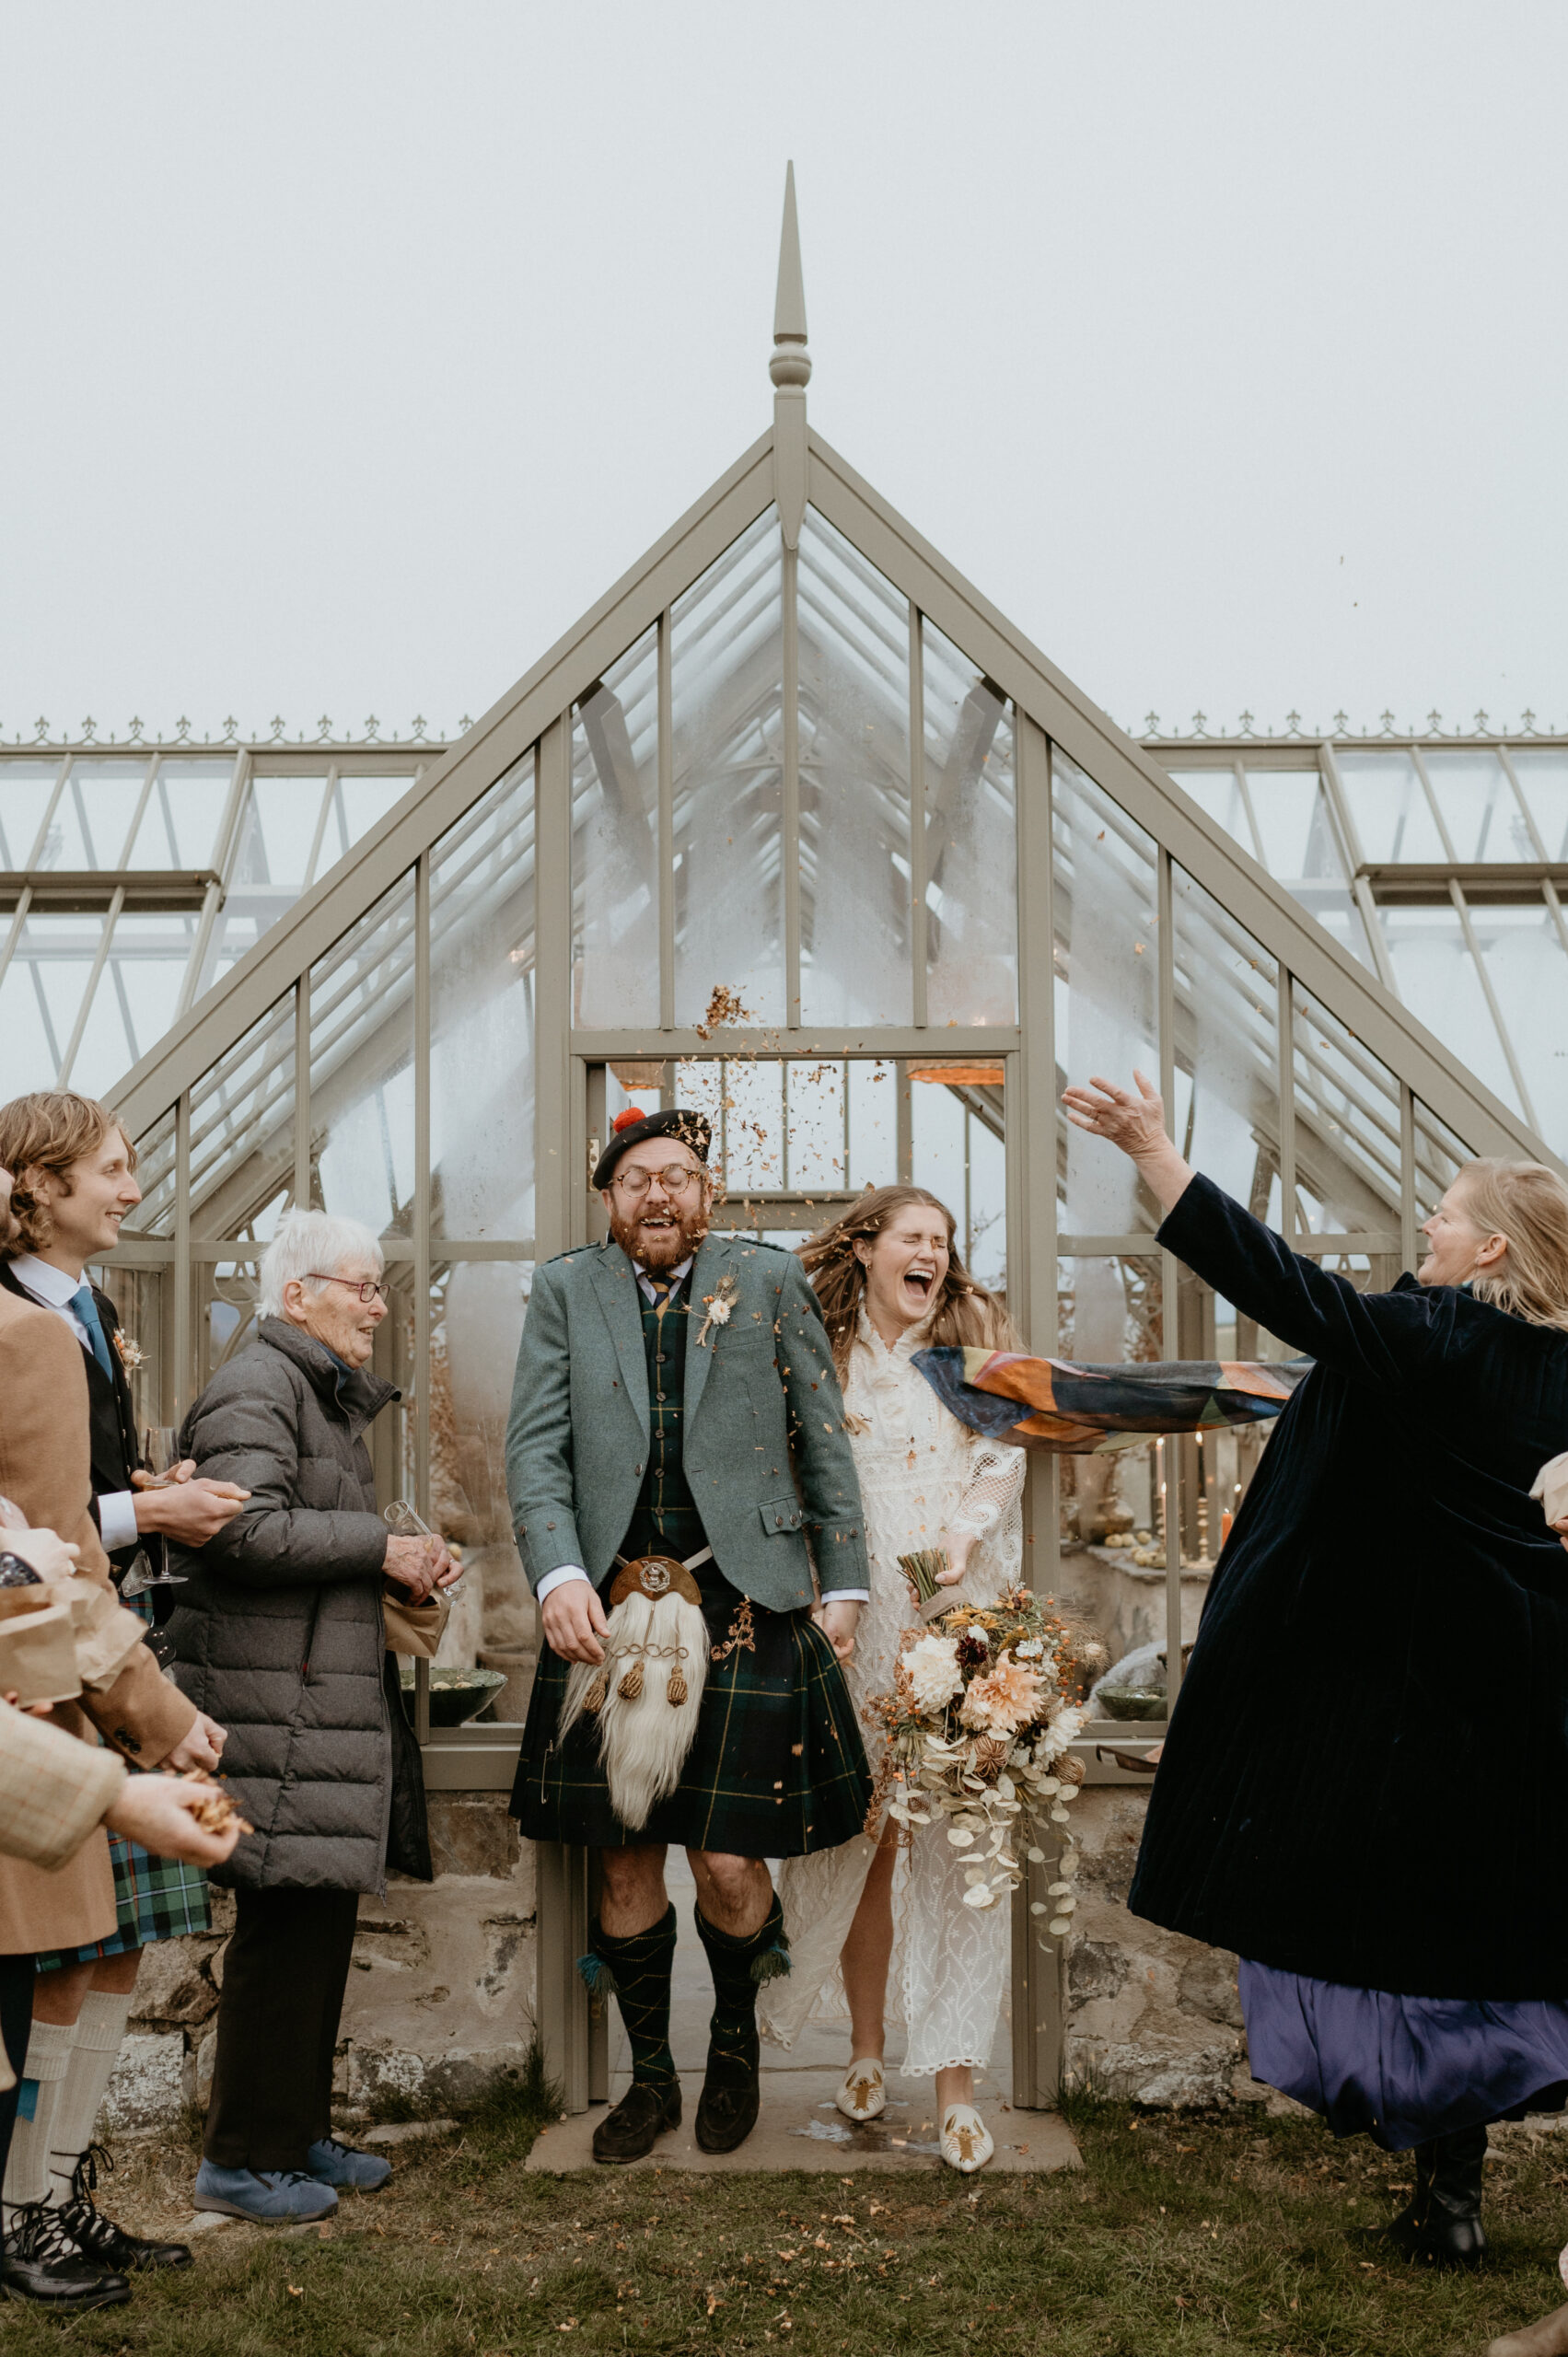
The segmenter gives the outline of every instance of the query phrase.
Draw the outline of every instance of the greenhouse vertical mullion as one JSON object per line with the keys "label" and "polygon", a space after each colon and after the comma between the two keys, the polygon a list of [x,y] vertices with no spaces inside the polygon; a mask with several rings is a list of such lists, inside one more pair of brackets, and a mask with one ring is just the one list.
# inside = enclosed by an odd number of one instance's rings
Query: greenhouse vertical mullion
{"label": "greenhouse vertical mullion", "polygon": [[294,1158],[294,1207],[300,1211],[309,1210],[312,1203],[311,1156],[310,1049],[310,969],[305,968],[296,983]]}
{"label": "greenhouse vertical mullion", "polygon": [[73,1028],[60,1062],[57,1086],[62,1089],[68,1088],[71,1071],[77,1056],[108,958],[115,927],[125,902],[125,886],[122,883],[116,887],[109,903],[97,948]]}
{"label": "greenhouse vertical mullion", "polygon": [[1408,1271],[1414,1273],[1417,1259],[1415,1099],[1409,1082],[1400,1081],[1400,1217],[1402,1266]]}
{"label": "greenhouse vertical mullion", "polygon": [[1277,1020],[1278,1150],[1281,1195],[1281,1231],[1286,1243],[1294,1248],[1296,1241],[1296,1167],[1295,1107],[1294,985],[1292,976],[1282,963],[1277,970]]}
{"label": "greenhouse vertical mullion", "polygon": [[[1176,1013],[1173,865],[1169,852],[1161,844],[1157,855],[1158,1037],[1161,1092],[1168,1122],[1174,1113],[1176,1077]],[[1167,1718],[1178,1699],[1181,1677],[1181,1556],[1180,1452],[1173,1443],[1160,1442],[1157,1454],[1163,1469],[1166,1564],[1166,1616]],[[1167,1361],[1179,1357],[1180,1347],[1178,1314],[1179,1261],[1171,1250],[1161,1248],[1161,1349]],[[1199,1076],[1194,1070],[1191,1085],[1195,1093]]]}
{"label": "greenhouse vertical mullion", "polygon": [[673,707],[670,611],[667,608],[659,616],[657,630],[656,684],[659,1028],[667,1031],[675,1028],[675,938],[673,770]]}
{"label": "greenhouse vertical mullion", "polygon": [[1392,996],[1399,998],[1400,993],[1369,879],[1360,872],[1365,863],[1363,850],[1331,745],[1325,740],[1319,747],[1319,771],[1330,813],[1343,849],[1351,891],[1360,914],[1377,977]]}
{"label": "greenhouse vertical mullion", "polygon": [[798,550],[785,545],[782,552],[784,769],[782,800],[785,952],[785,1025],[792,1030],[800,1027],[802,1003],[798,691],[799,686],[798,586]]}
{"label": "greenhouse vertical mullion", "polygon": [[[428,1525],[431,1521],[431,852],[427,846],[420,854],[415,870],[415,911],[413,1039],[414,1065],[413,1335],[414,1411],[414,1481],[416,1511]],[[423,1656],[415,1656],[415,1737],[423,1747],[430,1739],[430,1662]]]}
{"label": "greenhouse vertical mullion", "polygon": [[339,781],[339,766],[333,762],[329,767],[301,888],[302,893],[309,890],[314,882],[322,850],[328,819]]}
{"label": "greenhouse vertical mullion", "polygon": [[912,600],[909,609],[910,667],[909,686],[909,741],[911,954],[912,961],[912,1023],[919,1029],[927,1025],[927,863],[925,770],[924,750],[923,617]]}
{"label": "greenhouse vertical mullion", "polygon": [[190,1404],[193,1351],[192,1272],[191,1240],[191,1091],[180,1094],[176,1109],[173,1310],[174,1396],[171,1421],[179,1427]]}

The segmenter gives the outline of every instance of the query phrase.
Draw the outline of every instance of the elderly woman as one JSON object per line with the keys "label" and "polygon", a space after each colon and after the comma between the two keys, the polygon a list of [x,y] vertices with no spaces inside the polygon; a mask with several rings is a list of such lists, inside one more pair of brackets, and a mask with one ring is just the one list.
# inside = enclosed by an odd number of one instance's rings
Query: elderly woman
{"label": "elderly woman", "polygon": [[1385,2232],[1396,2248],[1434,2265],[1477,2265],[1486,2250],[1479,2213],[1488,2122],[1568,2097],[1568,1884],[1557,1869],[1568,1842],[1568,1573],[1562,1546],[1528,1494],[1539,1468],[1568,1437],[1568,1189],[1543,1166],[1476,1161],[1462,1169],[1430,1221],[1420,1279],[1368,1295],[1301,1256],[1184,1162],[1166,1134],[1161,1099],[1140,1076],[1137,1096],[1102,1081],[1064,1092],[1070,1119],[1129,1153],[1167,1215],[1158,1240],[1247,1316],[1318,1363],[1282,1416],[1216,1568],[1154,1790],[1131,1905],[1156,1923],[1237,1953],[1253,2072],[1322,2113],[1336,2135],[1365,2131],[1388,2150],[1416,2149],[1416,2197]]}
{"label": "elderly woman", "polygon": [[390,1536],[377,1508],[365,1430],[399,1393],[368,1371],[376,1330],[388,1311],[381,1249],[367,1227],[312,1212],[291,1217],[262,1257],[258,1338],[215,1375],[186,1419],[179,1448],[203,1474],[235,1481],[250,1493],[243,1511],[196,1551],[180,1550],[175,1567],[190,1583],[168,1626],[181,1690],[230,1729],[224,1766],[237,1804],[254,1828],[217,1878],[237,1885],[237,1924],[226,1952],[197,2208],[268,2220],[317,2219],[336,2207],[338,2188],[366,2189],[386,2179],[387,2164],[331,2136],[331,2068],[361,1892],[383,1892],[387,1866],[431,1879],[421,1764],[385,1642],[381,1596],[388,1581],[416,1602],[458,1575],[440,1541]]}

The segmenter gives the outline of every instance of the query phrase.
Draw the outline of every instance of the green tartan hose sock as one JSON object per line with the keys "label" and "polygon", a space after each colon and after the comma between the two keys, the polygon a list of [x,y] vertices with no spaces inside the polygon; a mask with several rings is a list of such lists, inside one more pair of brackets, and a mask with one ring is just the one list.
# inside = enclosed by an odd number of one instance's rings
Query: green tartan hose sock
{"label": "green tartan hose sock", "polygon": [[790,1960],[780,1901],[775,1892],[762,1926],[753,1934],[739,1938],[720,1932],[704,1918],[699,1906],[694,1910],[697,1932],[708,1955],[715,1992],[715,2004],[710,2024],[711,2055],[726,2055],[753,2061],[757,2046],[756,2001],[760,1985],[790,1970]]}
{"label": "green tartan hose sock", "polygon": [[677,1914],[671,1903],[661,1920],[646,1932],[621,1939],[607,1935],[597,1920],[591,1924],[591,1952],[579,1961],[578,1969],[592,1994],[615,1994],[631,2045],[633,2083],[668,2084],[677,2075],[668,2038],[673,1961],[677,1944]]}

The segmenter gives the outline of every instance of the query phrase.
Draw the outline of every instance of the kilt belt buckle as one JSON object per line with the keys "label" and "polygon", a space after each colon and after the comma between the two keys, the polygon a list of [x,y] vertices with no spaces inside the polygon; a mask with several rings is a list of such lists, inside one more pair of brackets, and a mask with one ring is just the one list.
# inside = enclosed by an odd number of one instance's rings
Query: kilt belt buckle
{"label": "kilt belt buckle", "polygon": [[619,1566],[610,1595],[610,1608],[600,1664],[575,1663],[568,1676],[557,1738],[563,1742],[578,1718],[585,1716],[598,1727],[599,1755],[614,1812],[632,1832],[643,1829],[654,1806],[676,1790],[695,1736],[707,1672],[708,1633],[701,1591],[691,1573],[713,1555],[706,1546],[685,1562],[662,1555],[615,1559]]}
{"label": "kilt belt buckle", "polygon": [[672,1593],[697,1606],[702,1602],[701,1589],[691,1573],[714,1556],[711,1544],[683,1562],[663,1555],[652,1554],[630,1560],[621,1556],[614,1558],[619,1569],[609,1597],[611,1610],[631,1596],[641,1595],[654,1601]]}

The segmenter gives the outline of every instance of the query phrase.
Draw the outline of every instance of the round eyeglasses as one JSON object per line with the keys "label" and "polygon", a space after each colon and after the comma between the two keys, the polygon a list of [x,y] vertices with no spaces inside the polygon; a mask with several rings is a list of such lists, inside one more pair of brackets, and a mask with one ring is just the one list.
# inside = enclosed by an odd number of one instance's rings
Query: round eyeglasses
{"label": "round eyeglasses", "polygon": [[321,1272],[307,1272],[308,1281],[343,1284],[355,1292],[362,1304],[367,1305],[377,1297],[385,1306],[389,1301],[389,1287],[384,1281],[357,1281]]}
{"label": "round eyeglasses", "polygon": [[704,1173],[693,1167],[672,1163],[655,1172],[639,1165],[616,1175],[612,1183],[621,1189],[629,1199],[637,1200],[646,1194],[651,1179],[656,1178],[667,1194],[673,1197],[684,1194]]}

